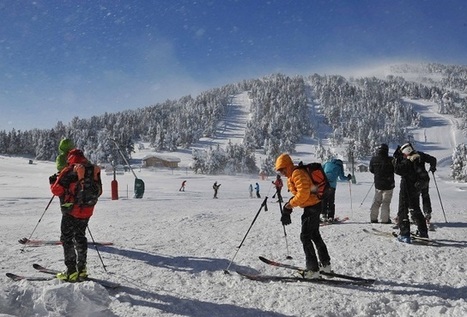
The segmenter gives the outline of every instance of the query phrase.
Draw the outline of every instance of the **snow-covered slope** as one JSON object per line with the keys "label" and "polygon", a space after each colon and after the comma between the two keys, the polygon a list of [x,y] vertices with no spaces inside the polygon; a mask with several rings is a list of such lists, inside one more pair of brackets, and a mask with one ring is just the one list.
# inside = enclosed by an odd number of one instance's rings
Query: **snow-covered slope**
{"label": "snow-covered slope", "polygon": [[[430,237],[450,245],[439,247],[401,244],[390,238],[373,236],[362,231],[373,227],[388,231],[392,230],[390,225],[369,224],[369,206],[373,197],[371,173],[357,173],[357,184],[339,183],[337,193],[337,216],[349,216],[350,220],[344,224],[324,227],[320,230],[329,248],[335,272],[375,278],[379,281],[373,287],[337,286],[321,286],[308,283],[263,283],[245,280],[235,273],[236,269],[287,276],[293,272],[264,264],[257,259],[260,255],[298,265],[304,265],[304,257],[299,238],[300,209],[294,211],[291,225],[286,227],[286,237],[280,222],[279,206],[272,197],[274,190],[270,179],[262,180],[254,176],[215,176],[195,175],[185,168],[174,170],[135,170],[138,177],[144,180],[146,189],[143,199],[131,199],[134,179],[133,174],[118,175],[120,200],[110,200],[111,175],[103,175],[105,190],[89,226],[95,240],[113,242],[114,246],[88,250],[88,268],[93,276],[117,282],[123,286],[115,290],[108,290],[95,283],[64,284],[57,281],[41,282],[14,282],[5,277],[6,272],[37,275],[31,264],[37,262],[56,269],[64,269],[62,251],[60,246],[23,247],[16,240],[29,236],[36,226],[32,239],[59,239],[60,212],[56,198],[47,211],[44,210],[51,197],[48,187],[48,178],[55,170],[54,164],[47,162],[28,163],[28,159],[0,156],[0,238],[1,282],[0,291],[0,315],[27,316],[247,316],[467,316],[466,288],[467,280],[465,257],[467,244],[466,185],[449,181],[448,159],[453,140],[460,141],[451,126],[451,119],[437,115],[428,104],[419,104],[424,119],[422,129],[414,131],[417,148],[437,156],[441,162],[436,177],[446,216],[446,223],[434,183],[431,190],[436,230]],[[239,107],[226,118],[224,134],[226,138],[241,138],[241,131],[235,130],[242,125],[246,114]],[[261,185],[262,199],[249,199],[248,185],[257,182]],[[212,199],[212,184],[215,180],[222,184],[218,199]],[[311,145],[302,143],[299,148],[301,155],[311,155]],[[397,187],[392,202],[391,217],[396,215],[398,194]],[[190,153],[181,152],[182,167],[188,166]],[[186,192],[179,192],[182,180],[187,180]],[[261,207],[267,195],[267,209]],[[223,272],[230,265],[231,275]],[[148,154],[146,149],[136,155]]]}

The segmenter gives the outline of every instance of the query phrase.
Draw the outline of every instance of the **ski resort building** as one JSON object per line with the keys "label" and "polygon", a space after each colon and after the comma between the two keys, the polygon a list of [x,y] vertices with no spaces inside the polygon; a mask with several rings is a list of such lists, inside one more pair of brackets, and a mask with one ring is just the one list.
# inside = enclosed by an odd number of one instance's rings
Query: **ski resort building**
{"label": "ski resort building", "polygon": [[176,168],[180,167],[178,165],[181,161],[181,159],[177,157],[171,156],[167,156],[152,154],[146,156],[142,158],[142,167],[163,167]]}

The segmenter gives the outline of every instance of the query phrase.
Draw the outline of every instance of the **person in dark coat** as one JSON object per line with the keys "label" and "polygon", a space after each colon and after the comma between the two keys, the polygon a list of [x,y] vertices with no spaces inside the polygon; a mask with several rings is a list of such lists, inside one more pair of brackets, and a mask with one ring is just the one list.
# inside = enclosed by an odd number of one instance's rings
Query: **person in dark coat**
{"label": "person in dark coat", "polygon": [[420,159],[423,164],[423,168],[426,173],[425,177],[428,181],[425,182],[421,187],[422,209],[426,219],[429,223],[431,220],[432,208],[430,195],[429,194],[429,175],[425,168],[425,164],[430,164],[429,171],[433,173],[436,171],[437,159],[430,155],[423,152],[418,151],[416,152],[420,155]]}
{"label": "person in dark coat", "polygon": [[185,191],[186,181],[185,179],[182,183],[180,188],[179,191]]}
{"label": "person in dark coat", "polygon": [[370,208],[370,219],[371,223],[378,223],[378,219],[379,209],[380,209],[381,222],[389,224],[391,223],[390,216],[390,205],[392,198],[395,185],[394,174],[394,166],[392,162],[392,158],[388,154],[389,150],[388,145],[383,143],[379,147],[376,152],[376,155],[371,158],[369,166],[370,172],[374,174],[374,179],[375,193],[373,202]]}
{"label": "person in dark coat", "polygon": [[218,184],[217,182],[218,181],[214,182],[213,186],[214,194],[213,198],[215,199],[219,198],[217,196],[218,190],[221,185],[222,184]]}
{"label": "person in dark coat", "polygon": [[417,225],[419,234],[422,237],[428,238],[428,231],[426,221],[420,207],[420,197],[421,189],[429,180],[428,174],[425,169],[420,155],[414,149],[410,143],[406,143],[401,147],[399,146],[394,153],[394,169],[395,173],[401,176],[399,199],[398,220],[398,224],[400,231],[398,239],[403,242],[411,243],[409,213]]}

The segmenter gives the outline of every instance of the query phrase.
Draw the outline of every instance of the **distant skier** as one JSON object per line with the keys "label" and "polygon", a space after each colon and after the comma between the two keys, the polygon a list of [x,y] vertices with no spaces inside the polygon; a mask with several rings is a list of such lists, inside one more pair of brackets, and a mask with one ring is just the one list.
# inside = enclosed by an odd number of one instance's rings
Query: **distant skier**
{"label": "distant skier", "polygon": [[249,185],[249,190],[250,198],[253,198],[253,190],[254,192],[252,184]]}
{"label": "distant skier", "polygon": [[261,198],[260,191],[260,186],[257,182],[255,186],[256,196],[257,198]]}
{"label": "distant skier", "polygon": [[282,203],[283,201],[281,194],[282,186],[283,188],[283,183],[280,175],[277,175],[275,181],[273,181],[271,182],[275,185],[276,191],[276,192],[273,197],[273,198],[277,195],[278,200],[277,201],[277,202]]}
{"label": "distant skier", "polygon": [[214,182],[213,187],[214,191],[214,195],[213,198],[215,199],[219,198],[217,196],[218,190],[221,185],[222,184],[218,184],[217,182],[218,181]]}
{"label": "distant skier", "polygon": [[180,188],[179,191],[185,191],[186,181],[185,179],[182,183]]}

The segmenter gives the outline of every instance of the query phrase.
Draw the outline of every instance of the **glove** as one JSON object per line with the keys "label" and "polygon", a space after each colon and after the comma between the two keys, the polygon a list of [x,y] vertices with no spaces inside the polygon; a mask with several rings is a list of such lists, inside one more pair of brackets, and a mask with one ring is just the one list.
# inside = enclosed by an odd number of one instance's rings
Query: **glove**
{"label": "glove", "polygon": [[58,175],[57,174],[53,174],[53,175],[49,177],[49,184],[51,185],[55,183],[57,179]]}
{"label": "glove", "polygon": [[415,161],[420,159],[420,155],[416,153],[414,154],[413,154],[408,157],[410,161],[414,162]]}
{"label": "glove", "polygon": [[281,223],[285,226],[291,224],[291,218],[290,216],[293,210],[284,206],[283,211],[282,209]]}
{"label": "glove", "polygon": [[431,166],[429,170],[431,170],[429,171],[433,173],[437,170],[435,166]]}
{"label": "glove", "polygon": [[352,175],[350,173],[347,175],[347,179],[350,180],[352,179]]}

